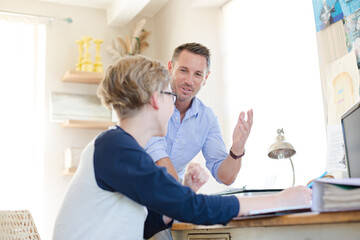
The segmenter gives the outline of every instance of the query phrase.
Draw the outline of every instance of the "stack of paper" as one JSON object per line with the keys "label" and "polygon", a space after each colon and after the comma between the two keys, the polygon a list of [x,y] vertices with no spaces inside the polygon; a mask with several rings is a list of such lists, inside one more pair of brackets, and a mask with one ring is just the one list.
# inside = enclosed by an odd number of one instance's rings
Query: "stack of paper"
{"label": "stack of paper", "polygon": [[315,181],[313,187],[313,194],[312,211],[323,212],[338,211],[342,211],[355,210],[360,209],[360,178],[352,178],[348,179],[323,179]]}

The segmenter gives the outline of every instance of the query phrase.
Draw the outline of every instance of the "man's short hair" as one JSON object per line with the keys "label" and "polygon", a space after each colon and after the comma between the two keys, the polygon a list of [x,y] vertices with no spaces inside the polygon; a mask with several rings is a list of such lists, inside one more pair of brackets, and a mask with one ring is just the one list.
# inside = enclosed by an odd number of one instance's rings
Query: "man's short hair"
{"label": "man's short hair", "polygon": [[210,69],[210,55],[211,57],[210,51],[208,48],[199,43],[191,42],[193,43],[186,43],[179,46],[174,50],[172,58],[172,62],[174,63],[177,61],[178,57],[181,53],[181,52],[185,50],[190,52],[191,53],[195,54],[200,55],[206,58],[207,64],[207,71],[211,70]]}

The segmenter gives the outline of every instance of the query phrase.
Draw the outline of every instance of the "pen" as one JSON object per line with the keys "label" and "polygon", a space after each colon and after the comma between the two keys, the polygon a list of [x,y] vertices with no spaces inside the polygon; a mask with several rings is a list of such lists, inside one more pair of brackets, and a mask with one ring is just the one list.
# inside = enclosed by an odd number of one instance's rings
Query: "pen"
{"label": "pen", "polygon": [[315,180],[317,180],[323,178],[327,173],[327,171],[325,171],[322,175],[310,182],[307,186],[307,187],[311,188]]}

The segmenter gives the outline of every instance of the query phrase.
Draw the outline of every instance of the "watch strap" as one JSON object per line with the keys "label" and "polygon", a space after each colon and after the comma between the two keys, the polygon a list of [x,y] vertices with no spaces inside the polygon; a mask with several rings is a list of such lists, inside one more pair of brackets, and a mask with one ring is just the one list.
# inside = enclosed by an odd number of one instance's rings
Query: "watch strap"
{"label": "watch strap", "polygon": [[244,156],[245,154],[245,148],[244,151],[241,155],[235,155],[230,148],[229,154],[234,160],[235,158],[235,160],[240,158]]}

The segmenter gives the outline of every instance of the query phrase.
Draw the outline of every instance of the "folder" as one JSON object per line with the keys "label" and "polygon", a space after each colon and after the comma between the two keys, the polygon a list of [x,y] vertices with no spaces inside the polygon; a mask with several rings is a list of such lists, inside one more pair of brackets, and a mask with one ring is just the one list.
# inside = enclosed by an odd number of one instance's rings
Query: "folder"
{"label": "folder", "polygon": [[360,178],[346,178],[344,179],[323,179],[315,180],[312,188],[313,192],[312,207],[311,206],[312,211],[319,212],[349,211],[354,210],[360,210]]}

